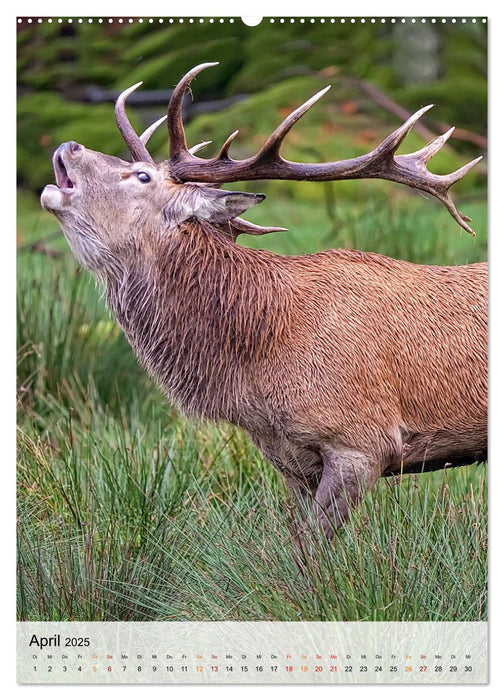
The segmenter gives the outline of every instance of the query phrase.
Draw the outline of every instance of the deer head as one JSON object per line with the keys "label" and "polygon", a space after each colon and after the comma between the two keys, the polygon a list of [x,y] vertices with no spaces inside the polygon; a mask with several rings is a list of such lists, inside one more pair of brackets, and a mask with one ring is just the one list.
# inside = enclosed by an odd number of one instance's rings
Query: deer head
{"label": "deer head", "polygon": [[[248,228],[236,217],[250,207],[264,199],[264,195],[238,192],[230,192],[195,183],[181,184],[174,181],[166,164],[155,165],[150,158],[132,163],[88,149],[71,141],[59,145],[52,160],[57,184],[45,186],[41,199],[43,208],[55,214],[76,257],[80,263],[99,274],[108,271],[112,272],[126,255],[156,245],[156,239],[161,239],[180,223],[190,219],[198,219],[221,227],[232,220],[235,226],[228,226],[229,236]],[[250,224],[250,232],[254,234],[254,225]]]}

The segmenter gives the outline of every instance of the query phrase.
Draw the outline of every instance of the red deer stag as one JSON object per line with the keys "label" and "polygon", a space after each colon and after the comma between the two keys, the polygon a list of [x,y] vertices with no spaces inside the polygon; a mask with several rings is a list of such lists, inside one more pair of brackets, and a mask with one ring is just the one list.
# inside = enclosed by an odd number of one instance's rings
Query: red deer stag
{"label": "red deer stag", "polygon": [[132,163],[93,151],[73,141],[60,144],[53,157],[56,185],[46,185],[41,198],[43,208],[54,213],[76,258],[104,283],[107,301],[140,361],[168,396],[186,415],[228,422],[245,430],[266,457],[281,471],[297,499],[309,499],[328,537],[380,476],[436,469],[484,460],[487,446],[486,393],[486,264],[445,267],[420,265],[354,250],[332,250],[304,256],[285,256],[239,246],[235,240],[241,232],[260,234],[286,229],[257,227],[238,217],[265,195],[220,190],[221,183],[271,179],[322,181],[380,177],[435,195],[463,228],[472,233],[466,217],[456,210],[448,190],[479,158],[449,175],[434,175],[425,165],[450,137],[451,129],[414,154],[396,155],[398,146],[429,106],[420,109],[370,153],[352,159],[320,164],[289,162],[280,156],[282,141],[295,122],[327,91],[323,90],[288,115],[255,156],[242,160],[231,159],[228,148],[238,132],[231,133],[215,157],[204,160],[187,147],[181,112],[183,97],[193,77],[214,63],[192,68],[175,87],[168,106],[169,160],[156,164],[146,148],[146,141],[162,119],[139,137],[126,117],[125,100],[138,84],[120,94],[115,107],[118,126],[132,155]]}

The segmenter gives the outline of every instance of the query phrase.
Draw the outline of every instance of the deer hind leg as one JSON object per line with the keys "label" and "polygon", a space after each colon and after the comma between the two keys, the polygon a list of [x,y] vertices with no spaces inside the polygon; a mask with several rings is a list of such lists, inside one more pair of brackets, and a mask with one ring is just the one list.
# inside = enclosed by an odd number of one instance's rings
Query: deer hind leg
{"label": "deer hind leg", "polygon": [[357,505],[368,490],[374,485],[380,473],[374,461],[358,450],[329,448],[325,447],[322,451],[323,467],[322,476],[315,494],[314,511],[321,524],[327,537],[331,539],[335,530],[341,526],[348,515],[351,507]]}

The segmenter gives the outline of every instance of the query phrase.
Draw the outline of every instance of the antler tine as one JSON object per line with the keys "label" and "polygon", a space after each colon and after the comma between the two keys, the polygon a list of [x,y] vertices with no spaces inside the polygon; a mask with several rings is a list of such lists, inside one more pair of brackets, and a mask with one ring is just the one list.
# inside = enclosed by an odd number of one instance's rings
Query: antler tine
{"label": "antler tine", "polygon": [[[140,135],[140,139],[145,146],[149,139],[152,135],[159,127],[162,124],[166,121],[168,115],[164,115],[152,124]],[[192,155],[213,142],[211,141],[205,141],[199,143],[188,149],[188,153]]]}
{"label": "antler tine", "polygon": [[406,120],[402,125],[386,138],[382,142],[372,153],[376,156],[386,156],[386,154],[393,155],[400,145],[404,140],[415,124],[425,113],[431,109],[434,105],[431,104],[419,109]]}
{"label": "antler tine", "polygon": [[443,146],[451,136],[456,127],[452,127],[441,135],[435,138],[429,142],[426,146],[412,154],[422,158],[425,163],[433,157]]}
{"label": "antler tine", "polygon": [[239,130],[236,130],[230,134],[222,146],[217,157],[218,160],[231,160],[228,153],[230,145],[239,133]]}
{"label": "antler tine", "polygon": [[450,174],[441,177],[445,178],[448,183],[448,187],[460,180],[469,170],[482,160],[483,156],[479,156],[468,163],[462,166],[457,170]]}
{"label": "antler tine", "polygon": [[193,155],[200,150],[212,143],[212,141],[205,141],[199,143],[188,149],[188,153],[192,155]]}
{"label": "antler tine", "polygon": [[451,215],[457,222],[461,227],[473,236],[477,235],[466,222],[470,222],[473,220],[471,218],[463,214],[457,210],[455,205],[449,194],[447,194],[443,197],[439,196],[440,201],[442,201],[447,209]]}
{"label": "antler tine", "polygon": [[473,167],[483,158],[480,156],[466,164],[452,173],[441,176],[437,176],[440,187],[440,193],[435,196],[443,202],[454,219],[458,222],[461,227],[473,236],[476,235],[473,229],[464,222],[472,222],[471,218],[458,211],[455,206],[448,191],[450,187],[462,178]]}
{"label": "antler tine", "polygon": [[144,143],[133,128],[127,116],[125,106],[127,97],[143,83],[141,81],[122,92],[116,100],[115,109],[115,113],[117,124],[125,142],[129,149],[134,160],[143,161],[153,163],[153,159],[150,155]]}
{"label": "antler tine", "polygon": [[230,222],[236,230],[237,229],[240,233],[246,233],[252,235],[261,235],[278,232],[284,232],[289,230],[283,227],[265,227],[257,225],[238,217],[234,217]]}
{"label": "antler tine", "polygon": [[[414,153],[396,156],[393,161],[405,175],[402,180],[382,175],[385,179],[400,181],[416,189],[424,191],[434,196],[443,203],[451,215],[464,230],[474,236],[476,232],[465,222],[471,222],[470,218],[457,210],[449,192],[450,187],[458,181],[473,167],[481,160],[481,156],[466,164],[454,172],[443,175],[439,175],[429,172],[426,167],[426,163],[435,152],[441,148],[436,139],[423,149]],[[447,136],[444,134],[440,139]]]}
{"label": "antler tine", "polygon": [[288,115],[269,137],[264,145],[255,158],[259,160],[264,158],[277,156],[283,140],[294,124],[320,99],[327,93],[331,86],[327,87],[319,91],[299,107]]}
{"label": "antler tine", "polygon": [[168,115],[164,115],[152,124],[140,135],[140,139],[144,145],[146,144],[152,135],[158,128],[162,124],[166,121]]}
{"label": "antler tine", "polygon": [[188,152],[182,116],[182,105],[185,92],[196,75],[206,68],[218,65],[218,62],[200,64],[190,70],[178,83],[174,89],[171,96],[168,108],[167,117],[167,122],[170,141],[170,160],[173,161],[184,157]]}

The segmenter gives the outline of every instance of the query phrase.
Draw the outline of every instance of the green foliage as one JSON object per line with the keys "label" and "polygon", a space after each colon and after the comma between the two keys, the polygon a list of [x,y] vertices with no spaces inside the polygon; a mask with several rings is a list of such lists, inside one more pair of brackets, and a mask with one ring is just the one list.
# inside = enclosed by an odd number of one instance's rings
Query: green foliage
{"label": "green foliage", "polygon": [[285,192],[272,194],[268,207],[259,207],[253,212],[254,222],[263,225],[282,225],[289,228],[288,232],[262,237],[242,236],[247,246],[271,249],[276,252],[292,254],[316,252],[325,248],[349,248],[377,252],[396,258],[424,264],[463,264],[485,260],[487,248],[486,234],[487,220],[486,203],[480,200],[470,200],[461,208],[471,215],[477,235],[473,238],[456,226],[440,203],[418,197],[413,198],[402,193],[391,194],[369,187],[358,196],[354,191],[349,193],[336,187],[322,207],[294,198]]}
{"label": "green foliage", "polygon": [[[52,155],[57,146],[64,141],[74,140],[80,142],[85,142],[86,146],[112,154],[118,155],[124,152],[124,143],[115,124],[112,105],[101,104],[97,105],[87,105],[84,111],[80,105],[65,101],[60,95],[42,92],[33,92],[20,97],[18,101],[18,122],[20,126],[17,145],[18,185],[35,192],[54,179],[52,167]],[[131,115],[132,124],[136,123],[133,113]]]}
{"label": "green foliage", "polygon": [[[55,396],[61,404],[68,407],[72,406],[74,393],[85,389],[90,376],[102,401],[111,408],[117,407],[123,398],[119,399],[116,387],[133,383],[140,387],[146,385],[147,379],[138,366],[126,341],[104,307],[103,300],[98,298],[94,284],[88,274],[77,268],[66,252],[62,260],[55,260],[53,267],[40,255],[26,254],[21,257],[18,267],[18,279],[21,291],[18,298],[17,346],[19,355],[18,372],[20,411],[43,415],[48,409],[46,401],[48,396]],[[107,353],[102,352],[103,347],[107,347]]]}
{"label": "green foliage", "polygon": [[233,76],[230,82],[229,92],[254,92],[262,90],[266,86],[279,82],[293,75],[305,75],[317,71],[333,70],[350,77],[369,77],[378,64],[382,66],[377,71],[383,76],[387,73],[383,69],[391,61],[392,43],[389,28],[376,28],[369,25],[350,29],[346,26],[339,23],[316,24],[295,22],[281,27],[277,25],[266,24],[257,31],[250,32],[246,39],[245,46],[246,60],[242,69]]}
{"label": "green foliage", "polygon": [[[239,54],[239,41],[235,38],[229,38],[212,41],[202,45],[187,45],[180,49],[154,56],[148,61],[138,62],[135,68],[128,72],[128,80],[132,83],[143,81],[146,89],[153,88],[160,85],[164,85],[164,89],[174,84],[170,76],[182,76],[187,70],[188,65],[212,62],[212,57],[219,56],[221,61],[226,63],[226,66],[239,67],[239,57],[237,65],[237,58]],[[219,91],[223,81],[220,75],[216,78],[208,72],[202,74],[198,81],[198,88],[203,95]],[[125,78],[121,78],[122,83]]]}
{"label": "green foliage", "polygon": [[474,128],[478,134],[486,134],[486,113],[487,85],[477,77],[470,75],[458,75],[444,78],[431,85],[415,85],[406,87],[397,92],[399,101],[415,110],[416,105],[430,102],[436,105],[435,116],[436,120],[450,124],[470,124],[475,114],[479,114],[480,124]]}

